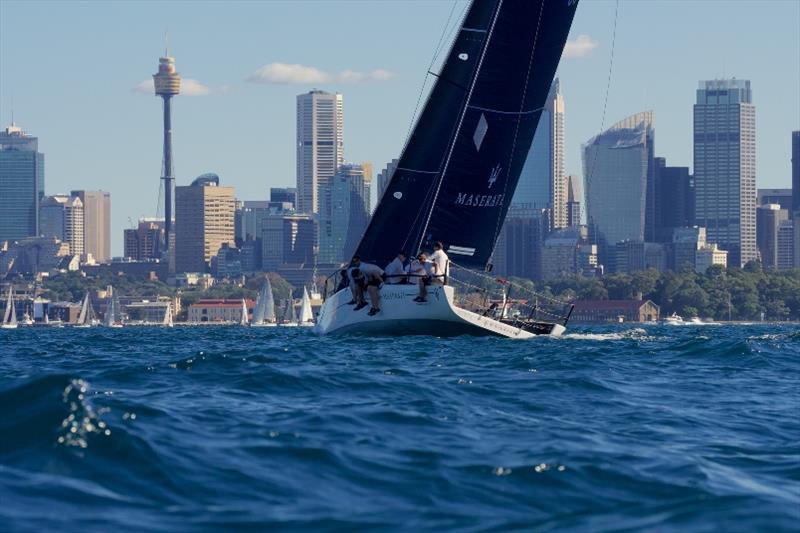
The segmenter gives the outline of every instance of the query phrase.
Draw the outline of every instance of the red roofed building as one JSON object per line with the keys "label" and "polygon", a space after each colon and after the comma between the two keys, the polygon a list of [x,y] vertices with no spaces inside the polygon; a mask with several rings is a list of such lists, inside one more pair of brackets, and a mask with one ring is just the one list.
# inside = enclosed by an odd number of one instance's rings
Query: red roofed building
{"label": "red roofed building", "polygon": [[571,321],[587,323],[620,322],[653,322],[659,320],[660,309],[658,305],[649,300],[584,300],[573,302],[575,307],[571,316]]}
{"label": "red roofed building", "polygon": [[[188,308],[188,322],[195,323],[203,323],[207,322],[216,323],[238,323],[241,321],[242,309],[242,299],[202,299],[192,304]],[[251,299],[246,299],[245,303],[248,313],[248,321],[252,320],[252,316],[255,305],[255,301]]]}

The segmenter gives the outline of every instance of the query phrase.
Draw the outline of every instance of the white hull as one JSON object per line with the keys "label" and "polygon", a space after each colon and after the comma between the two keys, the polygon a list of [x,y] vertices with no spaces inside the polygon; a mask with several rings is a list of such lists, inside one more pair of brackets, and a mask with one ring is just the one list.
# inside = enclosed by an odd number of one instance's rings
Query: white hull
{"label": "white hull", "polygon": [[0,329],[17,329],[17,324],[4,324],[0,326]]}
{"label": "white hull", "polygon": [[262,328],[260,327],[277,327],[277,323],[268,323],[264,322],[266,323],[252,323],[251,322],[250,327]]}
{"label": "white hull", "polygon": [[[321,307],[315,330],[321,334],[344,333],[359,333],[396,335],[411,334],[441,336],[450,336],[466,334],[477,335],[490,335],[522,339],[532,338],[536,335],[522,329],[470,311],[456,307],[453,303],[453,286],[430,286],[426,303],[413,302],[418,293],[417,285],[394,285],[384,284],[381,289],[381,312],[374,316],[368,316],[369,305],[358,311],[354,311],[354,306],[346,304],[352,298],[351,291],[345,289],[329,297]],[[556,324],[549,335],[560,336],[565,330],[564,326]]]}

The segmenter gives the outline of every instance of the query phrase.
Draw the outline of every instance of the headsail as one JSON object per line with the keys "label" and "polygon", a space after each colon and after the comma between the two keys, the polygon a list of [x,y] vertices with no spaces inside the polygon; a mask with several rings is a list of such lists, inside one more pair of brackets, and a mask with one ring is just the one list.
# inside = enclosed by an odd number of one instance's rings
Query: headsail
{"label": "headsail", "polygon": [[309,296],[307,289],[304,286],[299,322],[304,323],[313,321],[313,313]]}
{"label": "headsail", "polygon": [[274,300],[270,281],[268,277],[266,277],[257,298],[256,304],[253,315],[253,323],[259,325],[260,325],[266,322],[275,322],[275,315]]}
{"label": "headsail", "polygon": [[240,325],[244,326],[248,325],[249,322],[248,317],[248,310],[247,306],[246,301],[243,297],[241,301],[242,304],[240,320]]}
{"label": "headsail", "polygon": [[383,264],[391,260],[400,248],[413,253],[437,240],[442,241],[454,260],[466,265],[483,268],[489,259],[533,138],[541,111],[567,38],[578,0],[474,0],[467,14],[394,174],[362,240],[357,253],[363,258]]}
{"label": "headsail", "polygon": [[85,325],[88,323],[89,315],[88,317],[89,309],[89,295],[88,291],[87,291],[82,302],[81,309],[77,321],[77,325]]}
{"label": "headsail", "polygon": [[15,307],[13,295],[13,286],[9,285],[8,293],[2,325],[7,326],[17,326],[17,320]]}

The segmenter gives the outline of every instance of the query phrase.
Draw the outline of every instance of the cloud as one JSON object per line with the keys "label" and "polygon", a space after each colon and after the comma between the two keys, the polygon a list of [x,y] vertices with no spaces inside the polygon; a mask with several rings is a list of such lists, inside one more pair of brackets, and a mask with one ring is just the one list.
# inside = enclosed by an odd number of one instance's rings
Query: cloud
{"label": "cloud", "polygon": [[360,72],[349,69],[336,73],[330,73],[314,67],[297,64],[288,64],[276,62],[262,66],[246,79],[255,83],[280,84],[293,84],[310,85],[334,82],[348,84],[360,83],[374,81],[385,81],[394,77],[393,73],[383,69],[378,69],[368,72]]}
{"label": "cloud", "polygon": [[592,51],[600,44],[587,35],[581,34],[571,41],[567,41],[564,51],[564,57],[569,58],[576,58],[585,57],[591,54]]}
{"label": "cloud", "polygon": [[[223,93],[229,90],[229,86],[224,86],[217,88],[212,88],[203,84],[197,80],[188,78],[181,80],[181,87],[180,94],[188,96],[205,96],[213,94]],[[154,87],[152,78],[143,81],[134,87],[133,91],[145,94],[154,94]]]}

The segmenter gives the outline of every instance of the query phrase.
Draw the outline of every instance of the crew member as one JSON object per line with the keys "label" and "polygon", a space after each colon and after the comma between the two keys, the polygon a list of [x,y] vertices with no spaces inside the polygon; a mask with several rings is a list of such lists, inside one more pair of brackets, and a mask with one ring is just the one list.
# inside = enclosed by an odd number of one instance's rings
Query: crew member
{"label": "crew member", "polygon": [[406,275],[407,274],[406,265],[406,255],[404,251],[400,251],[392,262],[389,263],[385,269],[385,278],[387,284],[403,284],[408,283]]}

